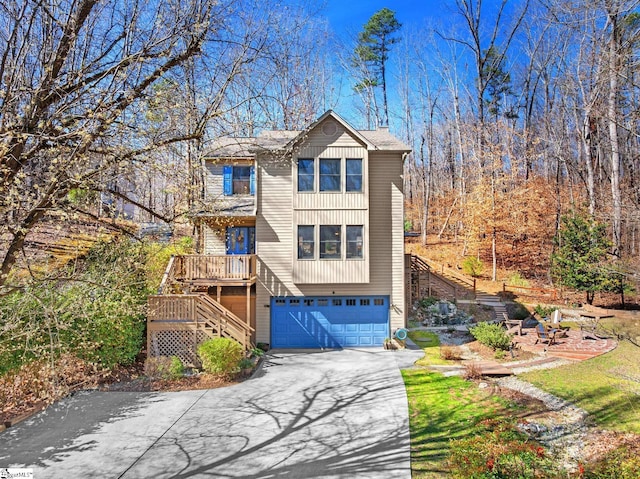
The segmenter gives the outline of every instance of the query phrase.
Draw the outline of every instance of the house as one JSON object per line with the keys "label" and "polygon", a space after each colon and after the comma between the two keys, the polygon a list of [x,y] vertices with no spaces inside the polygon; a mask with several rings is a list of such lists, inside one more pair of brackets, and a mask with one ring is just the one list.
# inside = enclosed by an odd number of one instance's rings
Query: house
{"label": "house", "polygon": [[[255,138],[225,139],[217,142],[206,160],[206,194],[211,210],[200,212],[193,217],[200,231],[200,256],[177,259],[180,265],[167,272],[165,286],[171,282],[182,287],[173,297],[198,296],[208,303],[215,303],[232,314],[234,324],[240,321],[249,326],[250,341],[267,343],[274,348],[321,348],[378,346],[406,323],[405,303],[402,181],[403,161],[410,149],[383,128],[371,131],[356,130],[333,111],[328,111],[304,131],[264,131]],[[209,325],[207,334],[227,335],[219,329],[223,326]],[[160,339],[150,338],[150,350],[158,351]],[[162,314],[163,321],[172,319]]]}

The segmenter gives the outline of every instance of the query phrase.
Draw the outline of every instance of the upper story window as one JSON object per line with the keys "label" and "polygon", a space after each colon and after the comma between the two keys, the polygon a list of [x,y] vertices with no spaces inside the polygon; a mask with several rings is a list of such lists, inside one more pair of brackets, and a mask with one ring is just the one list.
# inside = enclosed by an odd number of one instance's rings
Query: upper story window
{"label": "upper story window", "polygon": [[319,190],[322,192],[341,192],[341,159],[319,159]]}
{"label": "upper story window", "polygon": [[362,159],[346,159],[346,192],[362,192]]}
{"label": "upper story window", "polygon": [[302,159],[302,158],[298,160],[298,192],[314,192],[314,180],[315,176],[314,165],[314,159]]}
{"label": "upper story window", "polygon": [[253,166],[245,165],[236,166],[226,165],[223,168],[224,196],[241,195],[255,195],[255,169]]}
{"label": "upper story window", "polygon": [[297,192],[317,192],[342,193],[348,192],[357,193],[362,193],[364,188],[363,183],[363,159],[359,158],[348,158],[344,159],[336,158],[299,158],[297,161]]}

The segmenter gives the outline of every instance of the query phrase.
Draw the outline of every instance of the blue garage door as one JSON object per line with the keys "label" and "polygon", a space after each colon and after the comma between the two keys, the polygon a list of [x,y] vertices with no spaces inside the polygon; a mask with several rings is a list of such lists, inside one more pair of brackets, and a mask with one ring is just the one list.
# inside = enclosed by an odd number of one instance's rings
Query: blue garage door
{"label": "blue garage door", "polygon": [[271,348],[327,348],[381,346],[385,338],[389,337],[388,315],[389,311],[389,296],[352,296],[332,297],[274,297],[271,301]]}

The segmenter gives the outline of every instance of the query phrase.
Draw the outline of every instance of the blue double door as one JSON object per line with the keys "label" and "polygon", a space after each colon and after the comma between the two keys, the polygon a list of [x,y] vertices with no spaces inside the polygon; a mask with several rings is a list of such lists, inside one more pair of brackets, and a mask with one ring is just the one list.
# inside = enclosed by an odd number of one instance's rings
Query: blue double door
{"label": "blue double door", "polygon": [[236,255],[255,254],[255,226],[244,226],[242,227],[227,227],[226,232],[226,251],[227,255]]}
{"label": "blue double door", "polygon": [[271,348],[332,348],[381,346],[385,338],[389,337],[389,296],[318,296],[316,297],[272,297],[271,302]]}

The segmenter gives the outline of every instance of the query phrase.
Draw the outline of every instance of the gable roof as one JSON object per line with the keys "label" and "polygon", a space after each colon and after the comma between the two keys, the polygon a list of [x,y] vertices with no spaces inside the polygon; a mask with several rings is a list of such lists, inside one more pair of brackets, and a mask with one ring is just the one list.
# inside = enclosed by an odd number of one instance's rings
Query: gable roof
{"label": "gable roof", "polygon": [[304,130],[263,130],[256,138],[220,138],[215,141],[212,147],[207,153],[206,157],[242,158],[253,157],[257,150],[281,151],[292,148],[298,143],[304,140],[309,133],[326,119],[330,117],[337,122],[348,132],[365,145],[368,150],[410,152],[411,148],[390,133],[387,127],[374,130],[356,130],[332,110],[328,110]]}

